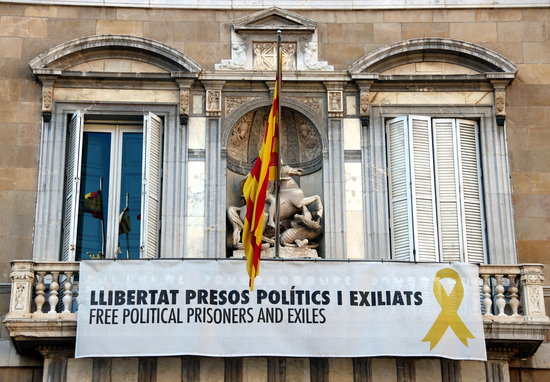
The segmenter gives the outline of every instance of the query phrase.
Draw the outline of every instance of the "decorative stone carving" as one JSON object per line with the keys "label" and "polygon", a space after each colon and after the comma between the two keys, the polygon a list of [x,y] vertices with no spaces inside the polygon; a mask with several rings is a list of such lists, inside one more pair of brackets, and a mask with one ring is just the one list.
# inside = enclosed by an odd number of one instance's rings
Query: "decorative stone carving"
{"label": "decorative stone carving", "polygon": [[27,288],[27,285],[19,283],[17,285],[16,283],[14,302],[15,302],[15,306],[13,308],[14,311],[20,311],[24,310],[25,302],[25,296]]}
{"label": "decorative stone carving", "polygon": [[[322,139],[314,124],[304,115],[294,110],[283,107],[280,127],[281,159],[293,166],[302,168],[306,175],[318,171],[322,165]],[[264,137],[265,128],[270,109],[269,107],[263,107],[251,111],[239,118],[235,117],[233,126],[227,137],[227,165],[230,170],[241,175],[246,175],[250,170],[252,164],[257,157]]]}
{"label": "decorative stone carving", "polygon": [[342,91],[328,91],[328,108],[329,112],[341,112],[343,111],[342,98]]}
{"label": "decorative stone carving", "polygon": [[312,109],[316,112],[321,116],[323,115],[322,110],[321,104],[321,100],[319,98],[307,97],[288,97],[288,98],[299,102],[304,104]]}
{"label": "decorative stone carving", "polygon": [[505,90],[503,89],[496,89],[495,92],[495,97],[496,115],[505,115]]}
{"label": "decorative stone carving", "polygon": [[228,152],[229,156],[242,162],[244,162],[247,160],[247,156],[250,126],[251,126],[254,115],[254,113],[247,113],[242,117],[238,120],[230,135],[228,143]]}
{"label": "decorative stone carving", "polygon": [[[297,134],[299,141],[300,145],[308,149],[311,149],[315,147],[319,146],[319,139],[311,127],[303,116],[299,114],[295,114],[295,119]],[[312,157],[307,160],[313,159]]]}
{"label": "decorative stone carving", "polygon": [[[254,62],[253,66],[254,70],[277,70],[277,42],[255,42],[253,45],[254,57],[253,62]],[[282,70],[296,70],[296,42],[284,42],[281,44],[282,64]]]}
{"label": "decorative stone carving", "polygon": [[308,42],[303,44],[304,61],[305,67],[309,70],[313,70],[334,71],[334,66],[330,65],[325,61],[318,61],[318,42]]}
{"label": "decorative stone carving", "polygon": [[257,97],[247,96],[243,96],[241,97],[226,97],[225,100],[225,115],[227,116],[230,114],[237,108],[244,103],[259,98]]}
{"label": "decorative stone carving", "polygon": [[[280,242],[283,247],[314,248],[318,246],[317,240],[321,233],[321,222],[323,215],[323,207],[320,196],[316,195],[306,197],[296,182],[291,176],[299,176],[303,173],[302,169],[296,169],[286,165],[281,166],[280,201],[279,215],[280,219]],[[265,215],[266,223],[262,238],[263,248],[267,249],[275,244],[275,226],[276,200],[272,192],[274,186],[270,183],[267,193]],[[233,228],[233,240],[232,244],[235,249],[244,249],[241,239],[241,234],[244,224],[247,205],[240,207],[232,206],[228,208],[228,218]],[[314,206],[313,213],[308,210],[309,205]]]}
{"label": "decorative stone carving", "polygon": [[246,48],[244,42],[238,41],[233,41],[231,44],[231,53],[232,51],[231,59],[223,59],[220,64],[215,64],[215,70],[220,70],[245,69],[246,55]]}
{"label": "decorative stone carving", "polygon": [[189,90],[180,90],[180,114],[189,115]]}
{"label": "decorative stone carving", "polygon": [[19,280],[32,282],[34,278],[34,274],[32,272],[16,271],[11,271],[10,276],[13,281],[17,281]]}
{"label": "decorative stone carving", "polygon": [[543,287],[544,277],[542,273],[542,266],[527,264],[522,266],[521,273],[521,290],[520,294],[522,301],[522,306],[527,320],[539,320],[548,321],[549,319],[546,315],[544,304]]}
{"label": "decorative stone carving", "polygon": [[328,111],[330,117],[343,117],[343,91],[327,91],[328,105]]}
{"label": "decorative stone carving", "polygon": [[42,88],[42,111],[45,112],[50,112],[52,111],[53,91],[53,85],[44,85]]}
{"label": "decorative stone carving", "polygon": [[206,113],[212,116],[219,116],[219,115],[221,111],[221,101],[220,103],[221,95],[221,91],[219,90],[207,90],[206,93]]}
{"label": "decorative stone carving", "polygon": [[360,96],[360,112],[361,116],[370,116],[370,111],[371,95],[369,91],[361,91]]}

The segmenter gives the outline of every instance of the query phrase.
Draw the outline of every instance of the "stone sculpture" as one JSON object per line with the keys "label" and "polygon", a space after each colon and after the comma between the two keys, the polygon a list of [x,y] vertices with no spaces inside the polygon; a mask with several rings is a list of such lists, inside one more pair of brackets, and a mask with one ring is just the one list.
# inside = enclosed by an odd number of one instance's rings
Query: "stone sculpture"
{"label": "stone sculpture", "polygon": [[[320,237],[322,230],[321,222],[323,215],[323,206],[319,195],[306,196],[291,175],[302,176],[303,169],[293,168],[285,164],[281,166],[280,199],[279,215],[280,219],[280,246],[304,248],[316,248],[319,244],[315,241]],[[266,223],[262,239],[264,249],[274,245],[275,241],[275,214],[276,208],[272,182],[270,182],[264,212],[264,216]],[[235,249],[244,249],[241,239],[241,235],[246,215],[247,205],[240,207],[232,206],[228,208],[228,217],[233,229],[233,240],[232,244]],[[313,207],[311,211],[309,207]]]}

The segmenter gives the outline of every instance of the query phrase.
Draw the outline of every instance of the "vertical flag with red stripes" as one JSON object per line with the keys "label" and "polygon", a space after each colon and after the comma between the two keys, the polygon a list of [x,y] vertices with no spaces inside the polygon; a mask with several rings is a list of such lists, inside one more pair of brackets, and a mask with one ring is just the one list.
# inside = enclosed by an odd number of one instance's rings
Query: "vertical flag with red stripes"
{"label": "vertical flag with red stripes", "polygon": [[254,279],[259,274],[260,264],[260,258],[262,247],[262,236],[265,224],[264,217],[264,211],[267,189],[269,180],[278,180],[278,168],[279,160],[278,155],[279,141],[279,93],[281,77],[280,68],[280,43],[279,41],[277,58],[278,60],[278,67],[272,105],[266,127],[265,136],[257,159],[250,173],[247,178],[243,188],[243,194],[246,202],[247,210],[243,231],[242,240],[245,250],[247,261],[246,268],[250,278],[249,286],[251,291],[254,289]]}

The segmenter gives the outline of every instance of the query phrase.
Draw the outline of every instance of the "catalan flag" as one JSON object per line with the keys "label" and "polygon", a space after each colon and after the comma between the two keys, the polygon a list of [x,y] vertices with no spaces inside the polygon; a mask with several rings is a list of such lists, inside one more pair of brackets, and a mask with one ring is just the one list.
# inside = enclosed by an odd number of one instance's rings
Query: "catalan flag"
{"label": "catalan flag", "polygon": [[264,210],[268,181],[273,180],[277,180],[278,174],[278,156],[279,118],[278,114],[279,106],[279,98],[280,74],[278,73],[276,79],[275,89],[273,97],[273,101],[266,127],[265,137],[257,159],[243,186],[243,194],[246,202],[247,208],[246,218],[244,224],[242,239],[247,260],[246,268],[250,278],[249,286],[251,291],[254,289],[254,279],[259,273],[260,259],[262,243],[262,236],[265,224],[264,219]]}
{"label": "catalan flag", "polygon": [[98,219],[103,220],[103,215],[102,194],[100,188],[97,192],[91,192],[84,195],[83,208],[83,212],[91,213],[93,217]]}

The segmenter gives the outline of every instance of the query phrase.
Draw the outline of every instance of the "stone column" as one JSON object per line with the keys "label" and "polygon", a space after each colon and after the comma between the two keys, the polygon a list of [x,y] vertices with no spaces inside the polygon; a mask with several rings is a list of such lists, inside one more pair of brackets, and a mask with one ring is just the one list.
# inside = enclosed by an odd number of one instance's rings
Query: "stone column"
{"label": "stone column", "polygon": [[223,179],[225,179],[224,168],[222,168],[221,147],[221,121],[222,89],[225,81],[204,81],[203,83],[206,90],[206,114],[207,118],[206,135],[206,171],[205,214],[206,218],[205,253],[207,258],[225,257],[225,195],[225,191]]}
{"label": "stone column", "polygon": [[74,357],[74,350],[63,347],[48,346],[38,349],[44,358],[43,382],[65,382],[67,373],[67,362],[68,358]]}
{"label": "stone column", "polygon": [[325,190],[325,204],[326,208],[325,215],[325,256],[328,258],[346,258],[345,233],[345,187],[344,164],[343,109],[343,89],[344,83],[340,82],[324,82],[327,93],[328,135],[329,144],[328,151],[328,168],[323,167]]}

